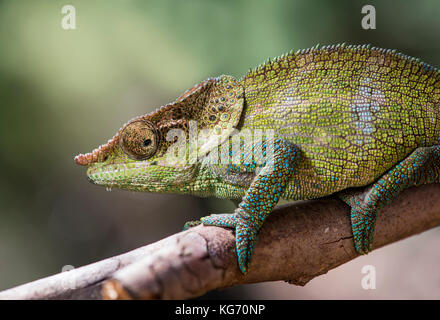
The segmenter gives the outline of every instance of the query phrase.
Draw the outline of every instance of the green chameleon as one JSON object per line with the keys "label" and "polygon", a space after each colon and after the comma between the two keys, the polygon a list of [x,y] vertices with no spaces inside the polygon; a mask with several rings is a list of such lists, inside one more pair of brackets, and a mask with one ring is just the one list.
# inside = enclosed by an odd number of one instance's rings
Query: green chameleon
{"label": "green chameleon", "polygon": [[[361,255],[371,251],[377,213],[403,190],[413,185],[440,182],[440,70],[396,51],[366,46],[341,45],[317,47],[283,55],[252,70],[239,80],[225,75],[204,81],[187,91],[175,101],[149,114],[138,117],[125,124],[112,139],[90,153],[78,155],[75,159],[77,164],[88,166],[87,176],[94,184],[137,191],[188,194],[241,200],[234,213],[210,215],[201,219],[201,224],[235,228],[238,265],[243,273],[247,272],[259,230],[279,199],[301,200],[318,198],[335,193],[351,207],[351,219],[355,248]],[[252,135],[243,135],[233,143],[233,138],[246,131]],[[192,226],[197,223],[191,222],[185,226]]]}

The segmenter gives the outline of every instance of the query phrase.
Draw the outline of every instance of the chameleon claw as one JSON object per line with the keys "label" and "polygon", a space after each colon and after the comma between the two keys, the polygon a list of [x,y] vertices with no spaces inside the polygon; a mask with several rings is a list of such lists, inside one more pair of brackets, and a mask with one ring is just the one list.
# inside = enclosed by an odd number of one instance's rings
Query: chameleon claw
{"label": "chameleon claw", "polygon": [[188,221],[184,224],[183,229],[183,231],[187,230],[191,228],[201,224],[201,221],[199,220],[195,220],[197,221]]}

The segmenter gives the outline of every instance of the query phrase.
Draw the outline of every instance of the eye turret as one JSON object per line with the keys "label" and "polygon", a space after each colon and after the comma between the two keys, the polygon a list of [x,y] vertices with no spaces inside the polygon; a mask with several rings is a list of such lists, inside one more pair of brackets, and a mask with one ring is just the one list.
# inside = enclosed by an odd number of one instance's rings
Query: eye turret
{"label": "eye turret", "polygon": [[157,150],[159,142],[159,132],[154,124],[147,120],[138,120],[126,126],[123,130],[120,136],[119,144],[125,154],[132,159],[137,160],[144,160],[149,158],[153,156]]}

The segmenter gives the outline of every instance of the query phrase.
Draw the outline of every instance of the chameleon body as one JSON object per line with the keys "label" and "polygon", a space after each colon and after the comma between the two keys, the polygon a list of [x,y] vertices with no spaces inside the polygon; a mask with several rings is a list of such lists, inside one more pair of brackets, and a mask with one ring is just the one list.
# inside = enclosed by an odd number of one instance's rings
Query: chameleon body
{"label": "chameleon body", "polygon": [[[336,45],[303,50],[276,58],[250,71],[239,80],[226,76],[206,80],[186,92],[174,102],[146,115],[133,119],[123,126],[112,139],[92,152],[75,158],[76,163],[88,166],[88,177],[95,184],[138,191],[190,194],[235,199],[241,201],[233,214],[210,215],[201,219],[202,224],[235,228],[238,264],[242,272],[247,272],[260,227],[280,198],[295,200],[312,199],[335,193],[351,207],[351,218],[355,248],[360,253],[368,253],[371,249],[377,212],[408,186],[440,182],[440,72],[428,64],[394,51],[366,46]],[[177,129],[185,132],[189,146],[197,140],[196,147],[186,149],[181,157],[186,161],[174,162],[167,156],[176,143],[175,135],[169,134]],[[240,138],[239,145],[243,148],[234,149],[230,138],[237,132],[264,132],[261,139]],[[197,133],[204,132],[203,139],[195,140],[191,136],[191,130]],[[220,163],[212,160],[225,153],[228,160]]]}

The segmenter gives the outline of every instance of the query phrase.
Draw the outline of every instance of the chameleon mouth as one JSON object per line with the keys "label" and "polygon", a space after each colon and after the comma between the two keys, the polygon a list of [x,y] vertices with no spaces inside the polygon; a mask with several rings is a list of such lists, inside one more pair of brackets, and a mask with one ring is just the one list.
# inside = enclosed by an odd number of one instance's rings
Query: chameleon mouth
{"label": "chameleon mouth", "polygon": [[92,166],[90,166],[87,170],[87,180],[91,183],[97,185],[106,185],[105,181],[109,180],[111,179],[106,179],[105,177],[110,175],[107,172],[103,171],[98,172],[98,170]]}
{"label": "chameleon mouth", "polygon": [[95,184],[95,181],[88,175],[86,175],[86,177],[88,181],[89,182],[93,184]]}
{"label": "chameleon mouth", "polygon": [[107,164],[98,162],[88,166],[87,173],[87,178],[92,184],[110,187],[114,187],[125,188],[130,185],[141,185],[145,184],[147,179],[151,183],[155,183],[158,179],[160,182],[160,175],[155,175],[150,172],[151,168],[151,164],[144,162],[126,162]]}
{"label": "chameleon mouth", "polygon": [[87,179],[92,183],[98,185],[102,185],[106,186],[123,183],[129,181],[131,176],[130,171],[136,168],[127,167],[125,164],[120,165],[110,164],[104,165],[100,163],[89,165],[87,172]]}

